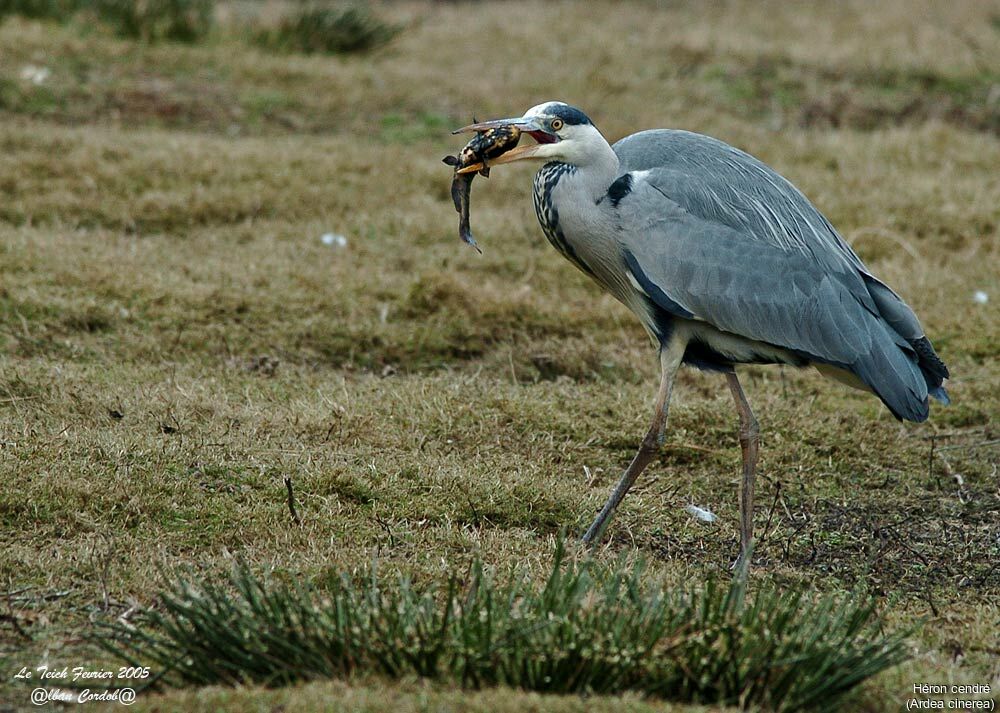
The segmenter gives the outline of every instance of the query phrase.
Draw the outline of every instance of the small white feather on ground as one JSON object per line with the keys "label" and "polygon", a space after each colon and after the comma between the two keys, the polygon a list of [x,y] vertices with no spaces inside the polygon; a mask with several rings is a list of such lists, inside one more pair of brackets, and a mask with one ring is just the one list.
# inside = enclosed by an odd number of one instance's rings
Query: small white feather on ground
{"label": "small white feather on ground", "polygon": [[690,504],[685,507],[685,511],[701,521],[711,523],[717,521],[717,516],[709,510]]}
{"label": "small white feather on ground", "polygon": [[347,246],[347,238],[343,235],[332,233],[324,233],[320,238],[321,242],[325,245],[343,248]]}

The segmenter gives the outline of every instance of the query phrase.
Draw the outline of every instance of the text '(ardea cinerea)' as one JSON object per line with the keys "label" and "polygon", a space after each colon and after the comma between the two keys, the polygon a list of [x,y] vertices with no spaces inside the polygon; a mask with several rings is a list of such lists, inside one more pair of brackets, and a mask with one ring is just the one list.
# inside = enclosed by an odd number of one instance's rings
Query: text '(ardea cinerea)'
{"label": "text '(ardea cinerea)'", "polygon": [[[520,117],[476,123],[461,130],[482,132],[508,125],[530,135],[537,143],[517,147],[490,161],[492,166],[529,158],[545,162],[534,178],[534,207],[545,236],[560,253],[636,314],[658,348],[661,376],[652,423],[631,463],[582,539],[589,544],[599,537],[622,499],[662,444],[673,383],[681,363],[724,374],[735,401],[743,459],[740,499],[741,557],[745,557],[752,540],[753,491],[758,448],[758,426],[734,369],[737,364],[785,364],[799,367],[814,366],[825,375],[875,394],[898,419],[919,422],[929,417],[928,395],[947,404],[943,382],[950,374],[930,343],[914,313],[892,289],[875,277],[825,217],[790,182],[752,156],[712,137],[681,130],[644,130],[610,145],[583,111],[558,101],[535,106]],[[483,167],[473,164],[458,172],[472,172]]]}

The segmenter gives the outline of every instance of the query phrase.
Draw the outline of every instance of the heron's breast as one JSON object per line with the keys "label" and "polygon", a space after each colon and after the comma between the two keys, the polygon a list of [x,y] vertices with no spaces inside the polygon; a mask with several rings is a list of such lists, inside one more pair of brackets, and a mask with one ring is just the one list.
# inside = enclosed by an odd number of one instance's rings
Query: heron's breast
{"label": "heron's breast", "polygon": [[575,167],[564,163],[552,162],[544,165],[534,177],[533,201],[537,218],[547,240],[564,256],[586,273],[592,272],[581,259],[567,239],[560,221],[560,216],[554,195],[555,188],[563,177],[576,171]]}
{"label": "heron's breast", "polygon": [[636,310],[634,291],[624,278],[625,272],[612,218],[608,213],[608,205],[594,200],[585,177],[576,166],[551,161],[536,174],[534,181],[534,205],[539,223],[548,241],[566,258],[606,290],[631,309]]}

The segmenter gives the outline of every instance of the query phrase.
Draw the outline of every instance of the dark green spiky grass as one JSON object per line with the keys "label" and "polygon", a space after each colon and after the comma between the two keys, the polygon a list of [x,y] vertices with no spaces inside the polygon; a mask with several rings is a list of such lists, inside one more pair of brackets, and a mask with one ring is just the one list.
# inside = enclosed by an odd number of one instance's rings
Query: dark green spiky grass
{"label": "dark green spiky grass", "polygon": [[206,37],[214,26],[216,0],[144,0],[138,3],[127,0],[0,0],[0,23],[7,17],[16,15],[28,18],[64,22],[76,22],[82,27],[96,20],[120,37],[148,42],[165,40],[189,43],[194,43]]}
{"label": "dark green spiky grass", "polygon": [[360,581],[343,574],[317,588],[287,584],[273,577],[254,575],[245,564],[236,565],[226,584],[200,583],[189,574],[170,578],[157,603],[130,623],[106,623],[98,642],[127,663],[159,671],[158,682],[172,685],[253,684],[280,686],[311,679],[373,674],[394,678],[420,676],[472,688],[504,686],[549,693],[618,694],[628,690],[677,701],[767,708],[771,710],[842,710],[844,699],[862,681],[908,658],[902,634],[884,634],[873,600],[856,592],[851,598],[823,596],[765,586],[748,592],[745,570],[727,584],[713,578],[704,586],[668,590],[650,583],[643,565],[602,565],[590,560],[568,562],[560,539],[547,580],[540,587],[521,575],[497,580],[477,557],[464,575],[450,574],[445,589],[415,586],[407,576],[388,581],[374,570]]}
{"label": "dark green spiky grass", "polygon": [[281,19],[276,27],[258,31],[254,36],[255,41],[265,48],[289,52],[341,54],[360,53],[375,49],[389,43],[402,29],[379,18],[367,5],[359,3],[353,4],[341,3],[331,7],[314,3],[297,9]]}

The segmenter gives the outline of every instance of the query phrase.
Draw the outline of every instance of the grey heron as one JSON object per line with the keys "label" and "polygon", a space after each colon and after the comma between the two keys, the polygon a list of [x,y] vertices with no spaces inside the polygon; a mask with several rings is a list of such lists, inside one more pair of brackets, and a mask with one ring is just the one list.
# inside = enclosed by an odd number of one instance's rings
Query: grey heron
{"label": "grey heron", "polygon": [[681,363],[724,374],[736,405],[743,462],[739,501],[741,558],[745,557],[752,540],[753,492],[759,440],[758,424],[734,369],[738,364],[780,364],[817,367],[822,374],[875,394],[897,419],[919,422],[929,417],[928,395],[947,404],[943,382],[950,374],[927,338],[915,314],[893,290],[876,278],[831,224],[788,180],[754,157],[719,140],[683,130],[644,130],[610,145],[586,114],[562,102],[545,102],[529,109],[523,116],[476,123],[459,131],[484,131],[512,125],[536,139],[489,161],[491,166],[526,159],[545,161],[534,177],[534,209],[545,236],[560,253],[636,314],[658,349],[661,374],[652,423],[633,459],[582,539],[592,544],[603,532],[618,505],[663,443],[674,377]]}

